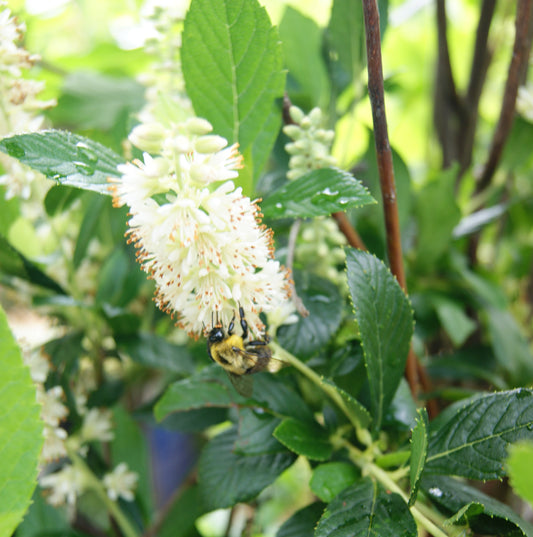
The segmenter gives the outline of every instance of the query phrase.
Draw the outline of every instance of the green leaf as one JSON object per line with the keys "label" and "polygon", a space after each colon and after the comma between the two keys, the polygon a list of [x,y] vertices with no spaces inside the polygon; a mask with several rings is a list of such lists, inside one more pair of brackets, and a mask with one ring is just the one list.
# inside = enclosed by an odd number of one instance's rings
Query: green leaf
{"label": "green leaf", "polygon": [[278,476],[294,462],[295,456],[288,452],[269,454],[241,456],[234,452],[234,444],[237,439],[236,428],[231,428],[212,439],[206,446],[201,455],[199,463],[199,482],[203,498],[209,510],[229,507],[239,502],[249,501],[259,494],[264,488],[272,483]]}
{"label": "green leaf", "polygon": [[217,382],[210,382],[203,379],[195,378],[188,378],[174,383],[169,387],[155,405],[154,410],[154,415],[159,422],[171,413],[214,406],[223,407],[229,406],[233,404],[233,399],[227,387]]}
{"label": "green leaf", "polygon": [[318,521],[324,510],[325,505],[320,502],[315,502],[299,510],[288,519],[283,524],[278,531],[275,537],[314,537],[314,530]]}
{"label": "green leaf", "polygon": [[465,314],[464,309],[464,305],[443,295],[432,295],[428,298],[434,307],[441,324],[452,341],[457,347],[461,346],[477,327],[476,323]]}
{"label": "green leaf", "polygon": [[352,537],[358,535],[371,535],[375,537],[417,537],[417,530],[415,522],[402,498],[394,493],[388,493],[369,478],[365,478],[345,489],[328,505],[317,526],[314,537]]}
{"label": "green leaf", "polygon": [[283,95],[285,75],[282,69],[281,49],[276,29],[272,25],[264,8],[255,0],[222,0],[215,2],[208,0],[193,0],[185,20],[181,52],[183,73],[187,91],[197,115],[204,117],[212,123],[215,133],[224,137],[231,143],[239,142],[241,151],[245,151],[261,133],[265,127],[275,127],[269,119],[275,100]]}
{"label": "green leaf", "polygon": [[73,264],[75,268],[78,268],[84,258],[91,241],[96,235],[96,231],[101,217],[101,214],[105,206],[106,198],[93,194],[92,194],[82,220],[73,256]]}
{"label": "green leaf", "polygon": [[528,341],[522,333],[517,323],[510,312],[489,307],[487,324],[488,332],[497,362],[504,373],[511,387],[523,386],[529,384],[533,378],[533,357],[529,347]]}
{"label": "green leaf", "polygon": [[42,173],[48,178],[62,184],[110,195],[108,177],[120,177],[116,166],[124,162],[123,158],[104,146],[80,135],[58,130],[49,130],[26,134],[16,135],[0,140],[0,150],[17,159],[21,162]]}
{"label": "green leaf", "polygon": [[36,390],[27,367],[23,363],[21,352],[9,329],[5,313],[0,306],[0,360],[2,364],[2,373],[0,377],[0,436],[0,455],[3,462],[0,466],[0,535],[11,535],[15,528],[19,524],[30,504],[30,500],[37,483],[39,457],[43,442],[43,426],[40,416],[40,407],[36,401]]}
{"label": "green leaf", "polygon": [[287,6],[279,28],[288,75],[289,94],[292,100],[305,108],[325,105],[325,99],[329,92],[329,83],[322,50],[323,32],[314,20],[305,16],[294,8]]}
{"label": "green leaf", "polygon": [[75,200],[79,198],[82,190],[64,185],[56,185],[49,189],[44,200],[44,205],[46,212],[49,216],[53,216],[69,208]]}
{"label": "green leaf", "polygon": [[506,535],[530,537],[533,533],[533,525],[519,517],[510,507],[488,496],[477,489],[451,477],[443,476],[424,476],[421,486],[433,503],[446,512],[454,515],[444,523],[447,525],[456,524],[468,524],[476,534]]}
{"label": "green leaf", "polygon": [[327,29],[327,37],[332,53],[338,63],[347,74],[346,79],[340,86],[341,91],[347,85],[356,80],[359,76],[366,62],[365,35],[362,5],[358,4],[354,4],[349,0],[334,0],[331,11],[331,14]]}
{"label": "green leaf", "polygon": [[203,504],[199,487],[196,485],[185,490],[176,501],[172,502],[170,509],[166,513],[162,520],[162,523],[157,532],[157,537],[189,537],[190,531],[194,528],[196,520],[207,511]]}
{"label": "green leaf", "polygon": [[145,101],[144,97],[145,87],[132,78],[109,76],[100,73],[88,72],[75,72],[66,77],[58,103],[50,112],[50,116],[55,124],[66,125],[73,129],[95,129],[109,131],[120,121],[123,116],[133,114],[141,109]]}
{"label": "green leaf", "polygon": [[342,318],[343,304],[338,288],[332,282],[309,273],[297,272],[294,277],[299,298],[302,300],[309,313],[308,317],[299,317],[296,323],[280,327],[277,333],[278,340],[284,348],[301,359],[308,359],[326,345],[339,326]]}
{"label": "green leaf", "polygon": [[36,265],[29,260],[9,243],[6,238],[0,235],[0,271],[6,275],[14,276],[25,280],[29,282],[62,295],[66,294],[60,285],[48,276]]}
{"label": "green leaf", "polygon": [[402,378],[413,331],[413,321],[410,303],[394,277],[383,263],[375,257],[367,253],[353,249],[346,249],[348,281],[361,339],[370,387],[371,403],[374,430],[378,430]]}
{"label": "green leaf", "polygon": [[360,476],[360,472],[351,464],[344,462],[329,462],[331,463],[321,464],[314,469],[310,483],[310,488],[319,498],[325,502],[329,502],[342,491],[349,486],[355,483]]}
{"label": "green leaf", "polygon": [[501,478],[506,475],[504,466],[508,445],[519,440],[533,438],[533,390],[525,389],[517,389],[511,391],[482,395],[455,404],[449,407],[435,420],[431,422],[426,472],[431,473],[456,475],[472,479],[484,480]]}
{"label": "green leaf", "polygon": [[238,438],[235,443],[235,452],[242,455],[258,455],[272,453],[286,452],[285,447],[273,437],[273,432],[280,423],[280,419],[264,413],[258,413],[251,409],[242,409],[239,413]]}
{"label": "green leaf", "polygon": [[287,418],[280,423],[274,432],[274,437],[288,448],[299,455],[302,455],[310,459],[322,461],[329,459],[333,451],[327,431],[315,422],[304,422],[296,420],[292,418]]}
{"label": "green leaf", "polygon": [[511,445],[508,450],[509,456],[506,462],[511,484],[515,492],[530,503],[533,508],[533,467],[531,463],[533,460],[533,443],[530,441],[524,441]]}
{"label": "green leaf", "polygon": [[148,367],[152,367],[166,370],[185,375],[191,373],[195,370],[195,363],[189,351],[183,346],[175,345],[169,342],[164,338],[155,334],[149,333],[140,333],[132,335],[116,337],[117,348],[121,351],[126,353],[134,361]]}
{"label": "green leaf", "polygon": [[329,379],[322,379],[322,383],[330,385],[333,389],[339,393],[342,399],[348,414],[349,414],[350,420],[355,427],[361,427],[366,428],[371,422],[371,416],[367,409],[352,396],[334,383],[334,382]]}
{"label": "green leaf", "polygon": [[449,248],[454,228],[459,221],[461,216],[460,210],[456,203],[455,188],[457,173],[456,166],[442,172],[432,181],[427,184],[419,191],[416,202],[416,209],[418,220],[417,260],[422,267],[429,268]]}
{"label": "green leaf", "polygon": [[293,181],[288,182],[281,188],[265,199],[261,206],[262,211],[267,218],[302,218],[329,215],[335,212],[342,211],[352,208],[376,203],[374,199],[363,185],[349,173],[339,169],[330,167],[314,170]]}
{"label": "green leaf", "polygon": [[141,428],[141,425],[133,419],[130,413],[125,410],[122,406],[117,405],[112,409],[113,413],[114,436],[110,444],[111,454],[111,460],[118,464],[118,461],[124,462],[128,465],[129,469],[135,471],[139,477],[136,489],[136,496],[141,499],[142,504],[147,512],[152,512],[153,506],[151,476],[150,457],[149,448],[147,444],[146,436]]}
{"label": "green leaf", "polygon": [[418,410],[419,417],[416,422],[416,426],[412,429],[411,442],[410,475],[410,486],[411,488],[408,505],[412,506],[416,501],[421,478],[427,456],[428,442],[428,417],[426,409],[424,408]]}

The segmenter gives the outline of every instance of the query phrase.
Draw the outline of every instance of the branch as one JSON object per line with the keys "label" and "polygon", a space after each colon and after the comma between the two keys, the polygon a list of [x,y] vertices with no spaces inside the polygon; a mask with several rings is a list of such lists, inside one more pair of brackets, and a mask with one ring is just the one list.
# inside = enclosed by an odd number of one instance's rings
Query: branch
{"label": "branch", "polygon": [[519,85],[523,79],[528,66],[531,43],[530,29],[533,7],[533,0],[518,0],[515,25],[515,40],[505,88],[499,120],[494,133],[488,157],[482,172],[479,177],[476,189],[477,195],[489,186],[500,161],[503,149],[512,127]]}

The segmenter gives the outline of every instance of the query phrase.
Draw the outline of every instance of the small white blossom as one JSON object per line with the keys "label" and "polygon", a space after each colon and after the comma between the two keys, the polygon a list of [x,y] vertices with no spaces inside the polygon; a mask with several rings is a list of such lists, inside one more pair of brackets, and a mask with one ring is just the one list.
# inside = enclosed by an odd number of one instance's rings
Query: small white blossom
{"label": "small white blossom", "polygon": [[128,501],[133,501],[134,497],[133,490],[134,492],[138,479],[138,474],[128,470],[128,466],[124,463],[120,463],[112,472],[106,474],[103,479],[103,484],[106,489],[109,498],[115,501],[120,497]]}
{"label": "small white blossom", "polygon": [[41,454],[41,461],[48,462],[67,456],[66,442],[67,436],[67,432],[60,427],[55,427],[45,424],[43,431],[44,442]]}
{"label": "small white blossom", "polygon": [[67,504],[74,506],[77,498],[84,490],[86,486],[86,480],[82,471],[72,465],[65,465],[62,469],[55,473],[43,476],[39,480],[41,487],[50,489],[50,493],[47,499],[50,504],[57,506]]}
{"label": "small white blossom", "polygon": [[46,391],[43,389],[37,389],[37,399],[41,405],[41,417],[45,423],[53,427],[58,427],[60,423],[68,414],[68,409],[63,405],[62,400],[64,396],[63,390],[61,386],[55,386]]}
{"label": "small white blossom", "polygon": [[23,351],[23,358],[24,362],[29,368],[31,377],[34,383],[44,383],[48,375],[50,368],[49,360],[41,353],[40,349],[32,349],[34,350]]}
{"label": "small white blossom", "polygon": [[97,440],[100,441],[109,441],[113,439],[114,435],[112,430],[111,411],[106,409],[91,408],[84,417],[80,435],[82,440],[86,442]]}

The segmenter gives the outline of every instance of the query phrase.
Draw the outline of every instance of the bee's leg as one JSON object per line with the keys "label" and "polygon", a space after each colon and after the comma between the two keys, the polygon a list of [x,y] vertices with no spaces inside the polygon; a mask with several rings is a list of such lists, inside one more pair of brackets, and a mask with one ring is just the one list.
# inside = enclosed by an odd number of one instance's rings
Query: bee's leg
{"label": "bee's leg", "polygon": [[242,332],[242,339],[246,341],[248,334],[248,326],[244,316],[244,311],[241,305],[240,307],[239,305],[240,326],[241,324]]}
{"label": "bee's leg", "polygon": [[229,325],[228,327],[228,331],[227,329],[228,336],[231,336],[234,328],[235,315],[235,311],[232,318]]}

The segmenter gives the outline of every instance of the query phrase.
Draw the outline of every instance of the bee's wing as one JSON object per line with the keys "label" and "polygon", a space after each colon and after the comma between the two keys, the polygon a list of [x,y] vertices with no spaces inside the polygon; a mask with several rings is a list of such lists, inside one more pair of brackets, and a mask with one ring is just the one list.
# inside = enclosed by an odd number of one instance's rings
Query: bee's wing
{"label": "bee's wing", "polygon": [[253,378],[248,375],[237,375],[231,372],[227,372],[230,380],[232,384],[238,393],[243,396],[248,398],[252,397],[253,391]]}

